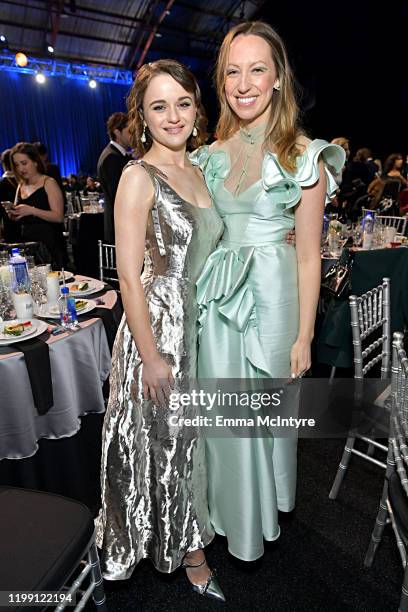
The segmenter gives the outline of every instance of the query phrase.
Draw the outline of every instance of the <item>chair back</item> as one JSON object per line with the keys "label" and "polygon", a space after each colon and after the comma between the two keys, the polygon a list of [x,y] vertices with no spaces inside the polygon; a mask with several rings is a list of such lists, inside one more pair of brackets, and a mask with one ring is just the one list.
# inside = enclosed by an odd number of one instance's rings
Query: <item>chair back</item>
{"label": "chair back", "polygon": [[66,191],[65,193],[67,202],[67,214],[75,214],[81,212],[82,212],[82,207],[80,197],[77,192],[74,191],[70,192]]}
{"label": "chair back", "polygon": [[66,213],[67,215],[71,215],[75,213],[76,211],[74,207],[74,203],[73,194],[70,192],[65,192],[66,200],[67,204],[66,205]]}
{"label": "chair back", "polygon": [[375,216],[377,222],[379,222],[388,227],[392,227],[396,229],[398,234],[404,235],[406,227],[407,221],[407,216],[401,217],[395,216],[379,215]]}
{"label": "chair back", "polygon": [[[388,378],[390,370],[391,360],[390,291],[390,278],[384,278],[383,283],[360,296],[352,295],[349,298],[351,313],[351,322],[353,342],[355,378],[363,378],[377,363],[381,362],[381,378]],[[375,334],[381,328],[381,336],[371,341],[371,343],[363,349],[363,343],[366,339]]]}
{"label": "chair back", "polygon": [[406,352],[403,347],[403,334],[395,331],[392,346],[392,365],[391,388],[392,410],[391,418],[390,439],[396,470],[400,478],[401,484],[408,497],[408,478],[407,474],[408,458],[408,358]]}
{"label": "chair back", "polygon": [[99,258],[99,277],[101,281],[107,282],[113,286],[119,291],[119,282],[117,274],[116,261],[116,249],[115,245],[105,243],[101,240],[98,240]]}
{"label": "chair back", "polygon": [[373,217],[374,219],[377,215],[377,213],[376,211],[372,209],[362,207],[362,215],[363,219],[366,215],[367,214],[371,214]]}

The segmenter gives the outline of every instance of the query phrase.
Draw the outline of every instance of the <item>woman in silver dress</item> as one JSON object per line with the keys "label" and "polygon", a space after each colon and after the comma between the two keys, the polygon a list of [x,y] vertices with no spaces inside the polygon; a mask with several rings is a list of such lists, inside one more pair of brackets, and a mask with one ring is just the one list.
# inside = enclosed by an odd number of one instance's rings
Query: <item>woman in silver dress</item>
{"label": "woman in silver dress", "polygon": [[181,565],[186,568],[188,578],[197,592],[220,600],[224,597],[215,577],[206,564],[203,548],[213,539],[214,533],[208,516],[206,467],[203,441],[192,428],[169,425],[169,397],[173,389],[187,388],[196,374],[198,308],[196,303],[195,284],[209,255],[213,251],[222,232],[222,223],[214,208],[199,168],[191,163],[186,154],[186,145],[196,147],[204,142],[206,121],[200,100],[200,92],[194,77],[186,67],[172,60],[160,60],[140,68],[128,100],[129,126],[135,148],[141,159],[128,164],[121,177],[115,203],[115,223],[118,271],[125,313],[114,346],[110,397],[104,425],[102,467],[102,509],[97,521],[97,541],[102,550],[102,565],[105,578],[113,580],[128,578],[141,558],[150,558],[157,570],[171,572]]}

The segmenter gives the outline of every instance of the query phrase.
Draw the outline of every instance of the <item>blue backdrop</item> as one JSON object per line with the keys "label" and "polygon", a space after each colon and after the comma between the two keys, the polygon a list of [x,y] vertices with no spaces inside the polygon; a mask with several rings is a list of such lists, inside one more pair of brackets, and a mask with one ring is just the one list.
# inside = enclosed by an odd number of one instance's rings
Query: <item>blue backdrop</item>
{"label": "blue backdrop", "polygon": [[128,86],[105,83],[99,83],[96,89],[92,90],[85,81],[55,77],[48,78],[45,84],[41,85],[36,82],[33,76],[8,72],[0,72],[0,152],[20,141],[41,141],[47,146],[50,160],[58,164],[63,176],[70,173],[95,175],[98,157],[108,141],[106,130],[106,121],[109,115],[117,111],[126,111],[125,99],[129,90]]}

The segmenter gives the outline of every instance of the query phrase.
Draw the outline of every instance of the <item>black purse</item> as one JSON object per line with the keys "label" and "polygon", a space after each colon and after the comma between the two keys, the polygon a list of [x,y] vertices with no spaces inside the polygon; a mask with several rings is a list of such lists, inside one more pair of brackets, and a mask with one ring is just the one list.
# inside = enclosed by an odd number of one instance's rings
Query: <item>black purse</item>
{"label": "black purse", "polygon": [[350,290],[351,284],[351,273],[353,262],[353,253],[346,249],[343,253],[340,259],[328,269],[322,280],[321,286],[323,290],[331,296],[339,299],[346,296]]}

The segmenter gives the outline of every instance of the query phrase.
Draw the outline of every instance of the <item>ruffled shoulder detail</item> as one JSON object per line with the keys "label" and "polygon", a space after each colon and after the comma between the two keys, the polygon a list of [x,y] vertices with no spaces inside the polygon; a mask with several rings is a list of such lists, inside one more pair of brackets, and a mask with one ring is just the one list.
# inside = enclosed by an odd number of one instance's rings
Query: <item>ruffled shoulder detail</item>
{"label": "ruffled shoulder detail", "polygon": [[205,145],[200,147],[190,154],[189,153],[189,158],[192,164],[199,166],[203,173],[208,187],[212,192],[215,179],[225,179],[229,172],[229,158],[225,151],[219,150],[212,151],[208,145]]}
{"label": "ruffled shoulder detail", "polygon": [[203,145],[196,149],[192,152],[188,154],[188,158],[193,165],[198,166],[203,170],[208,160],[210,153],[208,145]]}
{"label": "ruffled shoulder detail", "polygon": [[283,202],[286,208],[294,207],[300,200],[301,196],[301,188],[311,186],[316,183],[319,177],[319,169],[318,162],[320,155],[324,163],[327,183],[326,198],[326,203],[330,202],[338,188],[332,173],[339,173],[345,162],[345,152],[339,145],[329,144],[326,140],[317,139],[310,142],[307,146],[304,153],[297,158],[297,170],[293,173],[289,173],[281,167],[277,159],[276,155],[268,153],[265,157],[262,177],[264,189],[268,190],[285,188],[284,192],[286,196]]}

